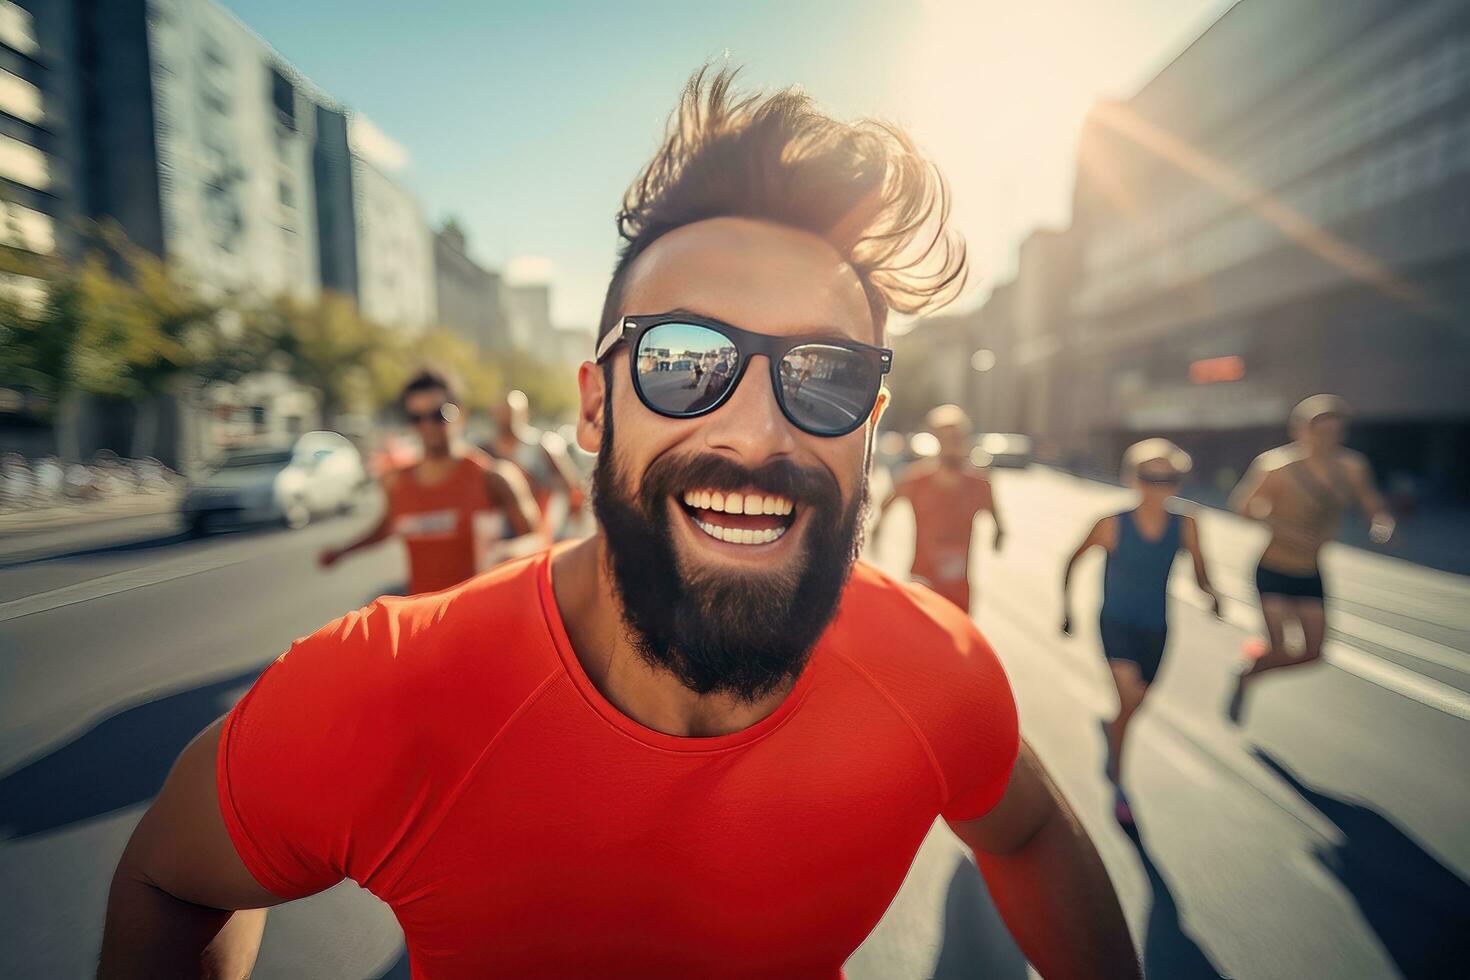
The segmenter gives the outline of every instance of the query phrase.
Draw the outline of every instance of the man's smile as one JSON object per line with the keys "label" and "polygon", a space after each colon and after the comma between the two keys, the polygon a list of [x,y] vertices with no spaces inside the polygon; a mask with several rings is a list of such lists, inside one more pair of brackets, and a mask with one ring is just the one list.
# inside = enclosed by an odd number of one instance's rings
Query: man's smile
{"label": "man's smile", "polygon": [[732,490],[709,488],[691,488],[679,495],[681,507],[693,525],[710,538],[725,544],[749,547],[774,544],[784,536],[799,516],[797,504],[789,498],[752,489]]}

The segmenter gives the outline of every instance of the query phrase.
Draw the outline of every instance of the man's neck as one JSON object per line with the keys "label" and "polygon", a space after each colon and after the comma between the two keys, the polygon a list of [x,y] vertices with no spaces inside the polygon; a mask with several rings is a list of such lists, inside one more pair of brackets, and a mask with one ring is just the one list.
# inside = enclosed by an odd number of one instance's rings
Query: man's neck
{"label": "man's neck", "polygon": [[710,737],[742,731],[774,712],[795,684],[793,680],[753,705],[724,694],[700,695],[686,687],[673,674],[646,663],[627,637],[621,610],[604,557],[604,539],[600,534],[553,554],[551,574],[555,600],[576,657],[593,685],[617,710],[645,727],[679,737]]}

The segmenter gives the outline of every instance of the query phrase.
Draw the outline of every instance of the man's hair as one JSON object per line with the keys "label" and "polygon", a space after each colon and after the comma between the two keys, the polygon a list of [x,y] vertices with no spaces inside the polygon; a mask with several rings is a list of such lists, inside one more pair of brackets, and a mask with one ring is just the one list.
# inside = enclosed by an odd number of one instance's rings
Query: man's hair
{"label": "man's hair", "polygon": [[1304,430],[1319,418],[1331,416],[1346,419],[1351,415],[1351,410],[1346,400],[1336,395],[1323,393],[1311,396],[1303,400],[1294,407],[1289,418],[1289,429],[1294,434]]}
{"label": "man's hair", "polygon": [[1143,440],[1132,445],[1124,452],[1122,463],[1122,478],[1125,483],[1136,476],[1143,465],[1152,462],[1166,462],[1176,474],[1182,477],[1191,471],[1193,463],[1189,454],[1167,439],[1156,437]]}
{"label": "man's hair", "polygon": [[600,320],[599,339],[616,323],[628,272],[635,259],[661,236],[677,228],[715,217],[741,217],[764,220],[816,234],[830,241],[854,268],[866,293],[876,333],[881,337],[889,310],[912,314],[950,302],[965,284],[966,256],[964,241],[948,224],[950,202],[944,179],[898,127],[871,119],[848,124],[821,113],[801,90],[792,87],[769,95],[731,93],[739,69],[704,67],[692,76],[668,122],[663,143],[627,191],[617,221],[622,242]]}
{"label": "man's hair", "polygon": [[450,402],[457,402],[456,389],[447,374],[428,367],[419,369],[404,385],[399,395],[399,408],[405,408],[408,399],[412,394],[423,391],[442,390]]}
{"label": "man's hair", "polygon": [[953,428],[965,434],[973,432],[973,424],[969,416],[960,406],[952,404],[944,404],[933,409],[925,416],[925,424],[928,431],[935,432],[940,429]]}

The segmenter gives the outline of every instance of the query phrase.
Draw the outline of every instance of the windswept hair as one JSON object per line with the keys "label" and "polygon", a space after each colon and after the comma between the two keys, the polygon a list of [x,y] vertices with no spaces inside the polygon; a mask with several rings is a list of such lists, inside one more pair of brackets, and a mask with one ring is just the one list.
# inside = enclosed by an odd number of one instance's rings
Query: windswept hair
{"label": "windswept hair", "polygon": [[416,371],[404,384],[399,394],[399,407],[403,408],[411,395],[423,391],[442,391],[450,402],[458,402],[457,391],[458,387],[449,372],[432,367],[426,366]]}
{"label": "windswept hair", "polygon": [[793,87],[769,95],[733,93],[732,88],[740,69],[704,67],[691,77],[667,125],[663,144],[627,191],[617,221],[622,243],[603,309],[598,336],[610,329],[618,316],[628,270],[639,255],[667,231],[721,215],[761,219],[817,234],[832,243],[855,269],[865,289],[876,332],[881,336],[889,310],[912,314],[944,306],[963,288],[967,271],[964,239],[949,226],[950,200],[945,180],[899,128],[877,120],[843,123],[819,111],[810,97]]}

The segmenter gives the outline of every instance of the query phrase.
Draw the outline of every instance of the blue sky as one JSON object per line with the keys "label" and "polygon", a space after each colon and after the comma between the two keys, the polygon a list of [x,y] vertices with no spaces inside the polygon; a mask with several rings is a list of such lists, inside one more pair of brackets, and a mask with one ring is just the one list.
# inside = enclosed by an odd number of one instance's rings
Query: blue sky
{"label": "blue sky", "polygon": [[920,0],[778,0],[495,3],[354,0],[223,0],[224,4],[325,90],[367,118],[407,152],[397,177],[419,195],[432,224],[453,213],[466,225],[475,257],[522,274],[548,276],[553,284],[553,317],[560,326],[592,326],[617,247],[612,219],[624,189],[656,144],[665,118],[688,74],[709,59],[744,64],[749,85],[770,88],[798,83],[838,116],[876,115],[902,122],[937,161],[956,193],[956,219],[971,245],[976,283],[961,304],[970,305],[1011,272],[1018,240],[1035,225],[1064,225],[1069,211],[1073,151],[1082,114],[1097,97],[1127,97],[1232,4],[1232,0]]}

